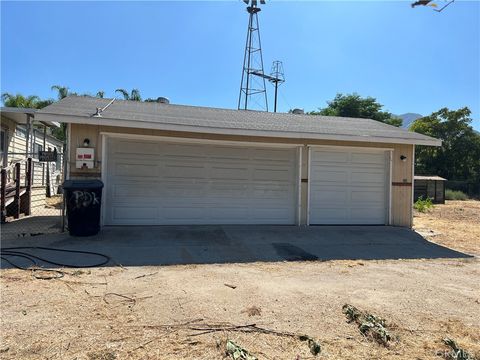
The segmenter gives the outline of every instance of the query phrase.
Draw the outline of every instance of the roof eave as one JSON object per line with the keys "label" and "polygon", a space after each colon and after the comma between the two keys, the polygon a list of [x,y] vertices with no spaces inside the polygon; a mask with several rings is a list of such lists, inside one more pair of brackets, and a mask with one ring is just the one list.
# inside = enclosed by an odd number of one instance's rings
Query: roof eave
{"label": "roof eave", "polygon": [[54,122],[59,122],[103,126],[110,126],[128,128],[138,128],[171,131],[198,133],[208,133],[222,135],[255,136],[260,137],[301,139],[307,142],[310,140],[317,140],[350,141],[384,143],[435,146],[441,146],[441,140],[427,137],[423,139],[400,138],[356,135],[328,134],[263,130],[243,129],[238,129],[187,125],[169,124],[148,121],[136,120],[135,121],[120,119],[114,119],[106,117],[100,117],[69,115],[53,114],[45,112],[38,112],[35,116],[37,121]]}
{"label": "roof eave", "polygon": [[[16,122],[18,124],[27,124],[28,120],[28,116],[35,119],[35,115],[39,109],[28,108],[0,107],[0,113],[4,116],[12,121]],[[45,121],[41,121],[42,124],[49,127],[54,127],[59,128],[61,123],[57,122]],[[22,117],[23,114],[26,117]]]}

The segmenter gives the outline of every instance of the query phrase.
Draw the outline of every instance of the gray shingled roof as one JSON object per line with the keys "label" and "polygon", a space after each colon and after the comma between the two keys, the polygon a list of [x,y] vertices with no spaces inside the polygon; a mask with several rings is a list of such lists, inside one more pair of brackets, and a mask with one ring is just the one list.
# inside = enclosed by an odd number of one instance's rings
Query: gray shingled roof
{"label": "gray shingled roof", "polygon": [[329,139],[431,145],[441,145],[440,140],[368,119],[305,115],[224,109],[170,104],[116,100],[103,112],[101,117],[93,117],[97,108],[104,108],[111,100],[84,96],[70,96],[43,109],[38,111],[35,116],[37,120],[50,120],[66,122],[126,127],[186,131],[234,135],[265,136],[301,139]]}

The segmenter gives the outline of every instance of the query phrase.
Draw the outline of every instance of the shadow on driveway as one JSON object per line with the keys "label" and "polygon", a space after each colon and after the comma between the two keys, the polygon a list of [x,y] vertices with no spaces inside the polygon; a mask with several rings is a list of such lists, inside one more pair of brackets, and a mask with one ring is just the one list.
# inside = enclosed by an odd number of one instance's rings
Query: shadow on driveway
{"label": "shadow on driveway", "polygon": [[[341,260],[356,259],[373,260],[402,259],[469,258],[470,256],[427,241],[414,231],[403,228],[383,226],[329,226],[307,227],[285,226],[131,226],[127,227],[105,227],[98,235],[90,237],[72,237],[67,234],[52,234],[6,240],[2,241],[2,247],[21,246],[41,246],[104,253],[113,259],[112,265],[119,264],[127,266],[228,263],[233,263],[317,260]],[[33,254],[45,257],[58,262],[76,265],[94,263],[97,259],[93,257],[80,257],[74,254],[53,254],[38,250],[28,250]],[[2,266],[9,265],[2,261]]]}

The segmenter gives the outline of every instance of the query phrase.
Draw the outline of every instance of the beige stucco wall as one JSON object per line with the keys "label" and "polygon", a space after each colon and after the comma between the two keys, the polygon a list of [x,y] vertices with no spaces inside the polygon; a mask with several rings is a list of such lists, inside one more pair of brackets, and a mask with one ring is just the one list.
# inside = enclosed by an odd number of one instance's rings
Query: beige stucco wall
{"label": "beige stucco wall", "polygon": [[[295,139],[258,137],[192,133],[116,127],[75,124],[71,124],[69,128],[69,162],[70,178],[79,178],[86,177],[101,178],[102,144],[101,133],[121,133],[141,135],[188,138],[215,140],[275,143],[314,145],[326,145],[385,148],[393,148],[392,157],[392,202],[391,213],[392,225],[411,227],[412,215],[412,186],[413,182],[412,165],[414,145],[378,143],[310,140],[306,141]],[[75,168],[75,148],[81,147],[85,138],[90,139],[90,146],[95,148],[95,168],[82,170]],[[307,179],[307,152],[304,146],[303,156],[302,179]],[[307,204],[307,182],[301,182],[301,189],[302,205]],[[306,206],[302,206],[301,217],[301,223],[305,223],[306,217]],[[406,156],[406,161],[399,160],[401,155]]]}

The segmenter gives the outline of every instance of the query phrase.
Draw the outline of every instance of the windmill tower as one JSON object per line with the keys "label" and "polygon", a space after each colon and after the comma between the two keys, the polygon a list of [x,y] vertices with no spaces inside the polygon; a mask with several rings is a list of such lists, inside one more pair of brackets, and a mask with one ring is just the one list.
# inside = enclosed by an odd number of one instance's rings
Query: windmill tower
{"label": "windmill tower", "polygon": [[[268,111],[268,104],[264,73],[263,61],[258,20],[258,14],[261,10],[258,6],[258,0],[242,0],[248,5],[246,9],[249,14],[249,18],[243,65],[242,77],[238,102],[238,109],[249,110],[257,110]],[[265,0],[259,0],[261,5],[265,4]]]}

